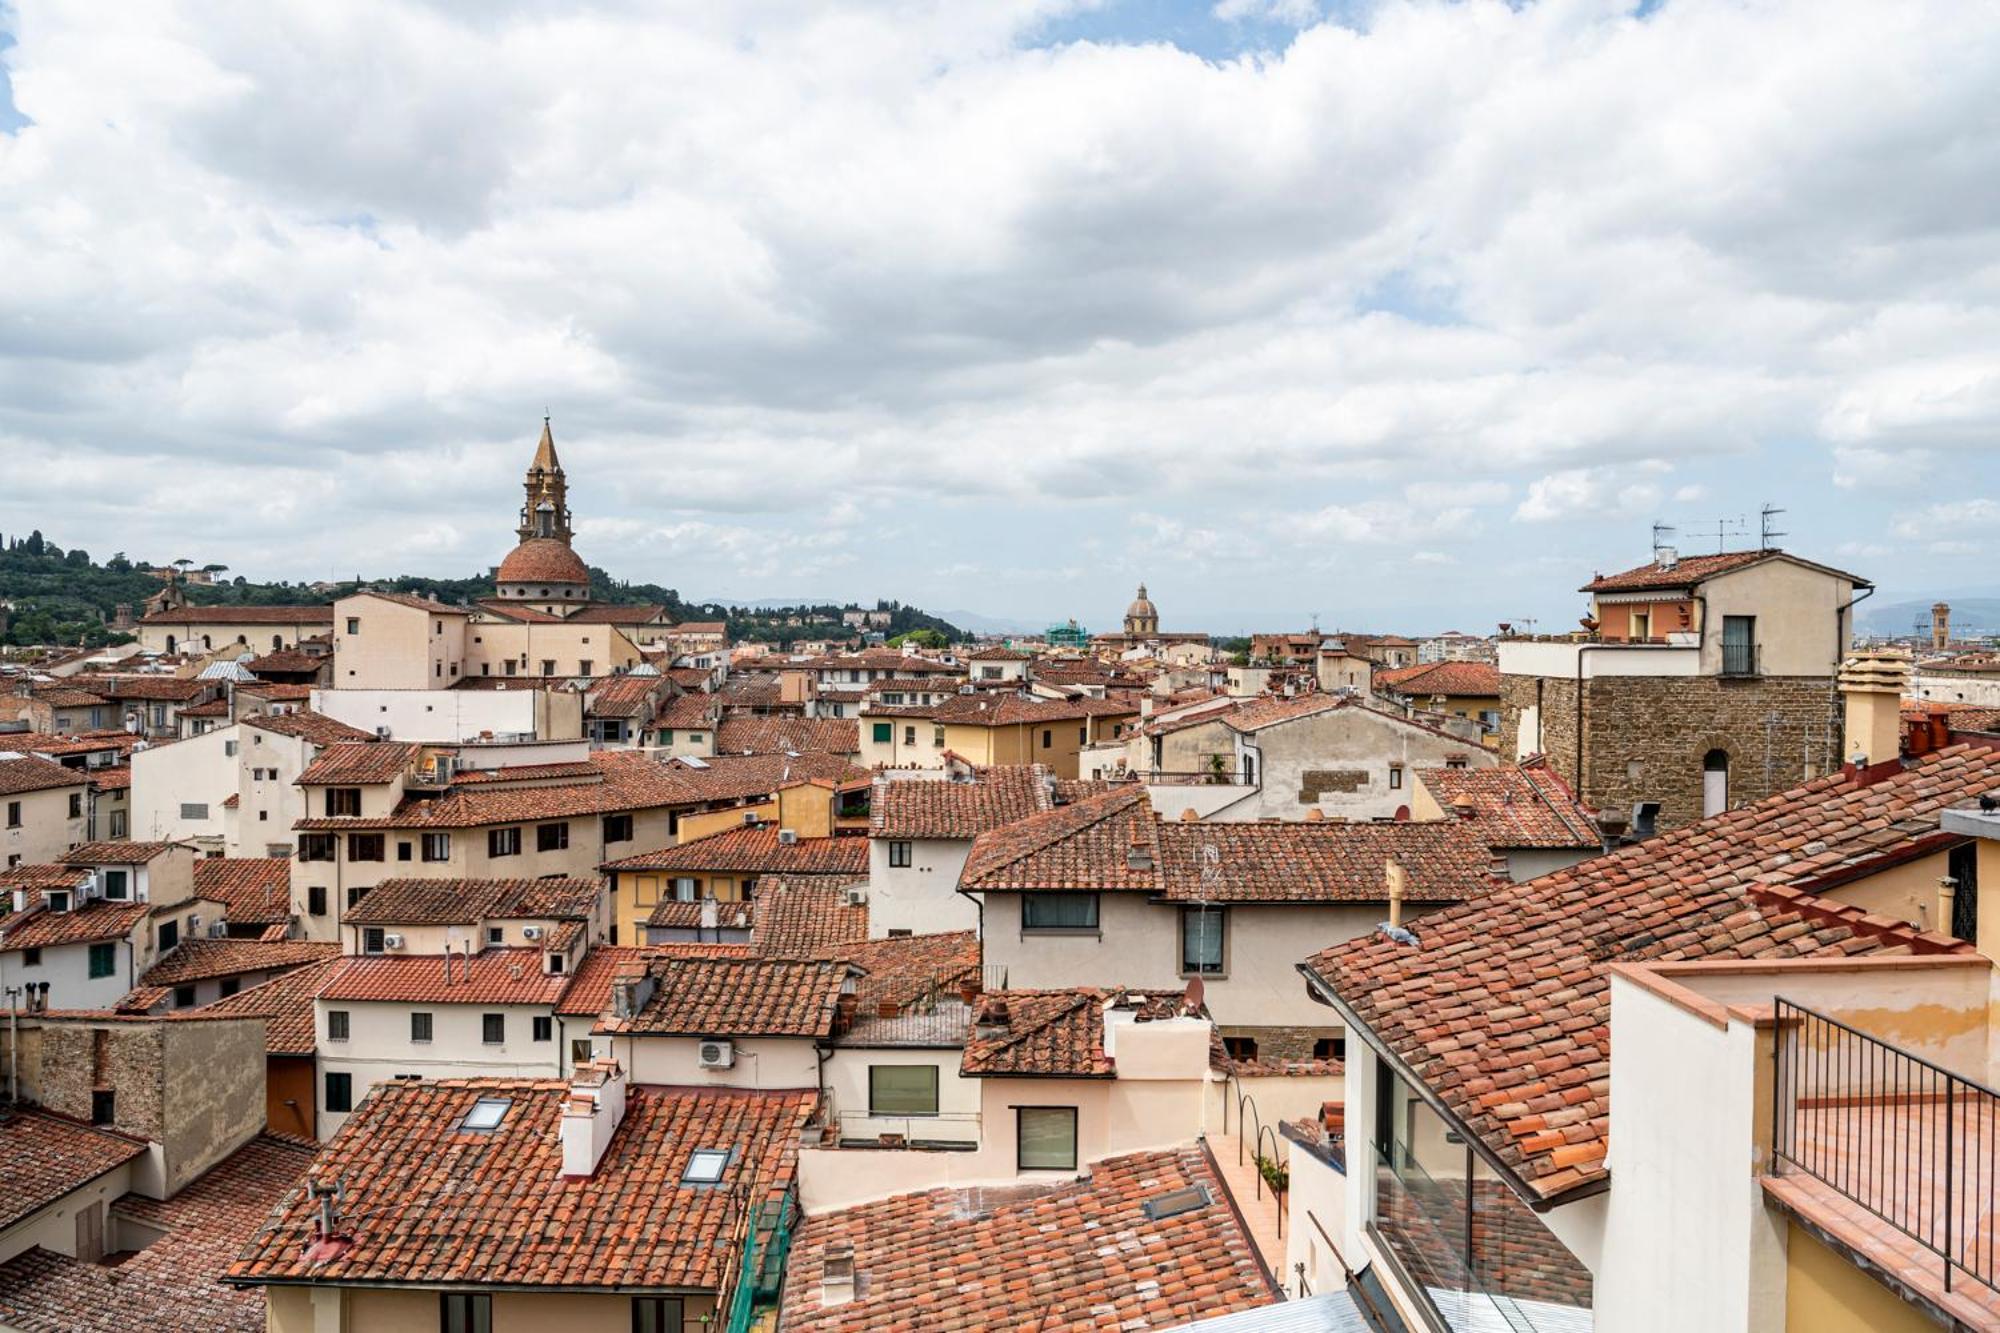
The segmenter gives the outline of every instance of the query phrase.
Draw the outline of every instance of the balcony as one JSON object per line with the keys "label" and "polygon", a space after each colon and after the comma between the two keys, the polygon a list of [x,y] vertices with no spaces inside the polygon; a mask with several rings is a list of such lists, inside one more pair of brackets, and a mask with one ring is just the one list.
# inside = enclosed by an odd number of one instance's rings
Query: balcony
{"label": "balcony", "polygon": [[1863,1256],[1893,1286],[1965,1327],[1993,1327],[2000,1320],[2000,1216],[1996,1216],[1996,1189],[2000,1189],[2000,1093],[1820,1012],[1778,997],[1772,1142],[1775,1172],[1763,1182],[1767,1197],[1843,1247]]}

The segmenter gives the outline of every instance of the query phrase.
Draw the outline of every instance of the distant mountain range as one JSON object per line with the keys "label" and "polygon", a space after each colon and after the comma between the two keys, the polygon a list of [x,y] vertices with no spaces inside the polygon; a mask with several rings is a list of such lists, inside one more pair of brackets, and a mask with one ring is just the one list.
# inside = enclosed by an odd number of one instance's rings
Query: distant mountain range
{"label": "distant mountain range", "polygon": [[2000,633],[2000,596],[1976,595],[1957,597],[1947,596],[1892,602],[1878,605],[1872,601],[1863,602],[1856,608],[1858,627],[1862,632],[1879,635],[1908,635],[1919,620],[1928,629],[1933,602],[1943,600],[1950,605],[1953,637],[1981,637]]}

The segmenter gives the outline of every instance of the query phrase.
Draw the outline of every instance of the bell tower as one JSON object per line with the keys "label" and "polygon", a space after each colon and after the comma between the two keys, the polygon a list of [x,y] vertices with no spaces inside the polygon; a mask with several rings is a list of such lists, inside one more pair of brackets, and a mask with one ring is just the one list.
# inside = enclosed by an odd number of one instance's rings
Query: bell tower
{"label": "bell tower", "polygon": [[519,539],[524,542],[537,537],[552,538],[568,545],[572,538],[571,514],[566,501],[566,478],[555,449],[549,419],[545,415],[544,426],[533,459],[526,473],[524,482],[525,498],[517,531]]}

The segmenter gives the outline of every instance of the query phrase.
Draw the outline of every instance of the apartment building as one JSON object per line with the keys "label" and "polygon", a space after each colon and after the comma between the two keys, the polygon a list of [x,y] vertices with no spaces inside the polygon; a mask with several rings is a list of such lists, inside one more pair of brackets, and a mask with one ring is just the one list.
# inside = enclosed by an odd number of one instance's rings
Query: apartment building
{"label": "apartment building", "polygon": [[[51,862],[88,839],[89,775],[39,756],[0,748],[0,869]],[[7,745],[6,737],[0,737],[0,746]]]}

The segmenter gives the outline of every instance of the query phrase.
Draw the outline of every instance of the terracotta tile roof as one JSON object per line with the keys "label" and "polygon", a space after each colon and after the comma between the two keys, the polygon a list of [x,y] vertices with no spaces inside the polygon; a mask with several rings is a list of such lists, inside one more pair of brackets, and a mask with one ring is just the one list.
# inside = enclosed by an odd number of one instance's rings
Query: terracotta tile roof
{"label": "terracotta tile roof", "polygon": [[702,693],[689,693],[662,700],[650,724],[656,729],[679,730],[712,730],[718,723],[721,705],[719,696]]}
{"label": "terracotta tile roof", "polygon": [[0,1324],[29,1333],[136,1333],[199,1328],[208,1333],[262,1333],[267,1321],[262,1291],[234,1289],[216,1278],[310,1163],[314,1149],[305,1143],[259,1135],[166,1201],[130,1193],[112,1204],[113,1217],[130,1217],[166,1234],[112,1266],[73,1259],[37,1247],[0,1266]]}
{"label": "terracotta tile roof", "polygon": [[850,876],[766,876],[759,880],[751,947],[760,956],[789,958],[839,956],[838,947],[867,940],[869,915],[866,904],[849,904],[845,886],[866,880],[865,874]]}
{"label": "terracotta tile roof", "polygon": [[201,704],[182,707],[178,712],[178,716],[188,718],[214,718],[227,717],[231,714],[229,701],[222,699],[216,699]]}
{"label": "terracotta tile roof", "polygon": [[570,984],[554,1008],[556,1013],[567,1016],[607,1015],[611,1010],[611,985],[621,973],[639,973],[654,958],[661,955],[652,947],[600,945],[589,949],[572,975]]}
{"label": "terracotta tile roof", "polygon": [[237,693],[249,695],[272,702],[308,702],[315,687],[309,684],[259,682],[243,682],[236,687]]}
{"label": "terracotta tile roof", "polygon": [[194,882],[196,895],[225,904],[231,924],[276,924],[290,921],[290,861],[283,858],[202,858],[194,863]]}
{"label": "terracotta tile roof", "polygon": [[[959,883],[967,891],[1087,890],[1140,892],[1175,901],[1250,902],[1378,902],[1386,900],[1385,863],[1393,859],[1408,872],[1408,899],[1420,903],[1453,902],[1484,894],[1498,883],[1488,848],[1461,823],[1349,823],[1337,821],[1274,823],[1163,823],[1155,818],[1143,788],[1127,787],[1037,815],[980,837],[970,852]],[[1204,882],[1201,869],[1211,848],[1217,857],[1214,878]],[[1133,863],[1134,842],[1144,853]]]}
{"label": "terracotta tile roof", "polygon": [[280,649],[258,656],[245,665],[254,675],[315,673],[330,662],[329,657],[312,655],[293,649]]}
{"label": "terracotta tile roof", "polygon": [[181,702],[207,696],[218,688],[213,682],[198,679],[163,676],[87,676],[87,688],[107,699],[120,700],[130,699],[165,702]]}
{"label": "terracotta tile roof", "polygon": [[112,865],[137,865],[146,864],[175,850],[186,850],[190,844],[163,840],[159,841],[99,841],[82,844],[72,849],[59,858],[63,864],[77,866]]}
{"label": "terracotta tile roof", "polygon": [[319,999],[332,1001],[452,1004],[494,1004],[551,1006],[561,997],[569,977],[544,974],[540,948],[487,948],[470,956],[469,968],[463,954],[452,958],[448,982],[442,956],[350,956],[341,960],[320,991]]}
{"label": "terracotta tile roof", "polygon": [[1586,592],[1671,591],[1686,589],[1707,579],[1773,559],[1783,559],[1851,581],[1857,587],[1872,586],[1868,580],[1774,549],[1682,556],[1671,569],[1664,569],[1655,562],[1607,576],[1600,574],[1579,590]]}
{"label": "terracotta tile roof", "polygon": [[1177,1017],[1188,1012],[1183,991],[1107,991],[1096,987],[1059,990],[1015,990],[987,992],[979,999],[971,1032],[967,1035],[960,1073],[969,1077],[1017,1075],[1107,1078],[1115,1077],[1115,1060],[1104,1049],[1104,1016],[1108,1007],[1131,1008],[1141,1022]]}
{"label": "terracotta tile roof", "polygon": [[720,635],[726,633],[726,622],[689,622],[678,624],[673,627],[673,632],[680,635]]}
{"label": "terracotta tile roof", "polygon": [[966,840],[1055,807],[1049,788],[1050,771],[1038,764],[988,767],[972,770],[969,781],[925,777],[899,778],[877,775],[870,798],[870,836],[898,839],[939,839]]}
{"label": "terracotta tile roof", "polygon": [[[87,773],[32,755],[12,759],[0,759],[0,796],[11,796],[64,787],[87,785]],[[0,735],[0,752],[8,749],[7,738]]]}
{"label": "terracotta tile roof", "polygon": [[848,968],[822,961],[716,958],[694,959],[667,957],[653,959],[647,968],[654,990],[638,1013],[629,1019],[609,1018],[599,1025],[602,1031],[643,1035],[828,1037],[832,1032],[836,999],[849,980]]}
{"label": "terracotta tile roof", "polygon": [[318,1039],[313,999],[344,961],[333,957],[294,968],[229,997],[218,1000],[191,1012],[210,1017],[234,1017],[257,1016],[266,1018],[265,1041],[268,1055],[312,1055]]}
{"label": "terracotta tile roof", "polygon": [[573,761],[526,765],[503,766],[499,768],[461,771],[453,778],[453,786],[472,786],[500,782],[543,781],[560,778],[585,778],[596,780],[601,776],[601,769],[587,761]]}
{"label": "terracotta tile roof", "polygon": [[468,615],[466,608],[449,605],[422,595],[373,589],[363,589],[352,595],[371,597],[405,607],[443,615]]}
{"label": "terracotta tile roof", "polygon": [[[646,921],[647,926],[696,930],[702,929],[705,906],[702,900],[665,899],[653,908]],[[712,928],[742,930],[752,929],[760,908],[760,903],[749,901],[717,901],[716,918]]]}
{"label": "terracotta tile roof", "polygon": [[1538,1195],[1552,1198],[1602,1177],[1609,1121],[1608,962],[1792,957],[1964,950],[1969,946],[1810,896],[1826,877],[1875,864],[1936,836],[1938,812],[2000,785],[2000,750],[1959,745],[1936,753],[1867,786],[1838,774],[1417,920],[1415,948],[1377,934],[1319,953],[1305,965]]}
{"label": "terracotta tile roof", "polygon": [[108,698],[69,684],[43,685],[32,686],[32,698],[53,708],[73,708],[96,707],[109,703]]}
{"label": "terracotta tile roof", "polygon": [[567,618],[572,622],[620,625],[649,625],[666,623],[666,606],[659,604],[607,604],[599,603],[583,607]]}
{"label": "terracotta tile roof", "polygon": [[538,610],[522,603],[506,602],[496,599],[480,599],[473,604],[481,612],[518,623],[561,623],[565,618]]}
{"label": "terracotta tile roof", "polygon": [[[568,1087],[562,1082],[476,1079],[440,1082],[394,1081],[378,1084],[312,1165],[311,1179],[341,1181],[349,1248],[322,1264],[307,1259],[318,1202],[294,1190],[227,1271],[231,1281],[294,1280],[613,1289],[617,1291],[717,1290],[734,1276],[742,1257],[733,1243],[747,1188],[752,1202],[780,1198],[793,1187],[798,1135],[816,1100],[815,1092],[630,1087],[627,1110],[595,1172],[582,1180],[563,1177],[559,1122]],[[703,1148],[730,1149],[734,1155],[718,1188],[680,1183],[694,1151]],[[510,1102],[496,1130],[460,1132],[462,1116],[482,1097]]]}
{"label": "terracotta tile roof", "polygon": [[718,754],[818,753],[853,757],[859,750],[859,723],[854,719],[793,717],[788,715],[750,715],[725,717],[716,727],[715,749]]}
{"label": "terracotta tile roof", "polygon": [[344,742],[373,742],[374,738],[367,732],[308,709],[301,709],[294,712],[254,715],[240,719],[244,724],[277,734],[302,738],[316,745],[329,746]]}
{"label": "terracotta tile roof", "polygon": [[601,718],[629,718],[650,715],[653,710],[653,697],[657,691],[669,688],[658,676],[636,676],[627,674],[601,678],[595,681],[587,694],[585,707],[588,715]]}
{"label": "terracotta tile roof", "polygon": [[97,767],[87,770],[92,788],[97,791],[129,790],[131,783],[131,765],[127,763],[122,765]]}
{"label": "terracotta tile roof", "polygon": [[1373,673],[1374,682],[1404,696],[1429,695],[1498,697],[1500,693],[1500,677],[1496,664],[1473,661],[1441,661]]}
{"label": "terracotta tile roof", "polygon": [[[1196,1319],[1273,1303],[1280,1298],[1206,1153],[1198,1147],[1105,1159],[1089,1166],[1087,1178],[1053,1184],[933,1190],[809,1216],[794,1247],[785,1283],[781,1322],[788,1333],[881,1329],[952,1333],[1007,1328],[1166,1330]],[[851,1248],[857,1289],[851,1302],[822,1305],[825,1258],[832,1247]],[[1154,1221],[1144,1209],[1148,1200],[1196,1187],[1205,1203]]]}
{"label": "terracotta tile roof", "polygon": [[122,730],[112,730],[60,735],[34,732],[19,732],[0,734],[0,747],[10,751],[34,753],[45,756],[61,756],[83,754],[113,749],[127,755],[142,738]]}
{"label": "terracotta tile roof", "polygon": [[1479,840],[1492,848],[1596,848],[1601,842],[1591,815],[1557,774],[1538,758],[1513,766],[1473,769],[1422,769],[1418,778],[1448,813],[1464,801]]}
{"label": "terracotta tile roof", "polygon": [[138,623],[152,625],[241,624],[270,624],[333,623],[333,608],[330,604],[305,606],[272,605],[197,606],[191,605],[173,610],[148,613]]}
{"label": "terracotta tile roof", "polygon": [[606,892],[603,882],[595,878],[564,877],[545,879],[445,879],[395,878],[382,881],[343,917],[347,924],[371,926],[469,925],[492,919],[588,919]]}
{"label": "terracotta tile roof", "polygon": [[154,910],[146,903],[118,903],[96,900],[74,910],[58,911],[42,910],[19,914],[10,919],[0,940],[0,951],[9,952],[125,939]]}
{"label": "terracotta tile roof", "polygon": [[868,841],[859,837],[801,837],[790,843],[782,842],[777,826],[767,824],[726,829],[691,841],[606,863],[605,870],[719,871],[752,874],[866,874],[868,867]]}
{"label": "terracotta tile roof", "polygon": [[333,744],[324,749],[301,773],[295,785],[366,785],[391,782],[414,762],[421,748],[415,744],[372,740]]}
{"label": "terracotta tile roof", "polygon": [[10,1226],[110,1170],[146,1152],[143,1142],[50,1113],[17,1107],[0,1122],[0,1231]]}
{"label": "terracotta tile roof", "polygon": [[885,1003],[904,1008],[921,997],[954,992],[962,978],[979,975],[982,961],[981,945],[975,931],[963,931],[887,938],[847,943],[822,950],[819,956],[843,959],[862,969],[865,975],[857,980],[856,988],[870,1008]]}
{"label": "terracotta tile roof", "polygon": [[166,957],[142,974],[141,983],[146,986],[167,987],[207,979],[286,969],[340,956],[339,944],[292,940],[269,942],[260,940],[195,938],[182,941]]}

